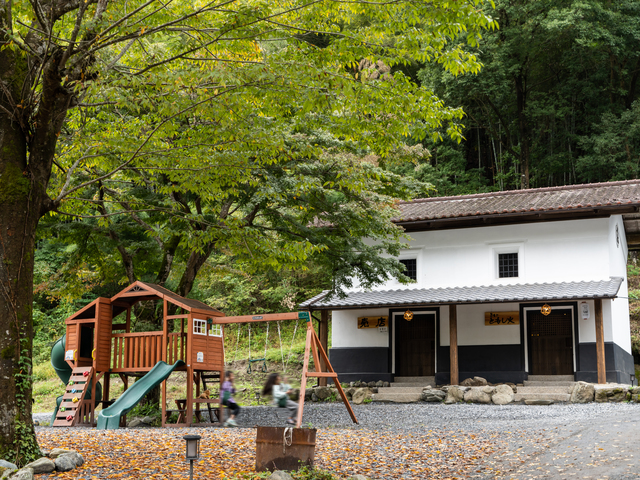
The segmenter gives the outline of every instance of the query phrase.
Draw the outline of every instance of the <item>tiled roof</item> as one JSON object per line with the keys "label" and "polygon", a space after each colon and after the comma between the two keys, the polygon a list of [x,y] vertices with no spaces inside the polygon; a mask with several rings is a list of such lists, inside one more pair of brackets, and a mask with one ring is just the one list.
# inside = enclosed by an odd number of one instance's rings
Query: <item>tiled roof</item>
{"label": "tiled roof", "polygon": [[405,289],[348,293],[345,298],[332,297],[328,299],[326,291],[300,304],[300,309],[332,309],[386,307],[433,304],[483,303],[506,302],[539,301],[548,301],[574,299],[603,298],[611,298],[616,296],[623,279],[615,276],[607,280],[572,282],[521,284],[440,288]]}
{"label": "tiled roof", "polygon": [[534,189],[506,191],[460,196],[419,199],[399,203],[400,215],[392,220],[395,222],[409,222],[504,214],[515,214],[547,212],[563,212],[602,207],[628,206],[640,205],[640,179],[627,181],[565,186]]}

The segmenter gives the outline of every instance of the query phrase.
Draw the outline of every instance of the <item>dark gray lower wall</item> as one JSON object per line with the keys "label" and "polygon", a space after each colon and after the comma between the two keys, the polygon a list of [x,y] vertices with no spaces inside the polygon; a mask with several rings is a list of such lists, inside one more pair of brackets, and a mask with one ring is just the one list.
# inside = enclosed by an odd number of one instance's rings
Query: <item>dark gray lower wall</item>
{"label": "dark gray lower wall", "polygon": [[[613,342],[605,342],[605,354],[606,376],[607,381],[626,384],[630,384],[630,376],[634,374],[634,365],[632,355]],[[595,342],[591,343],[581,343],[578,345],[579,351],[579,364],[575,377],[576,381],[597,382],[597,367],[596,346]]]}
{"label": "dark gray lower wall", "polygon": [[[510,345],[492,345],[458,346],[458,357],[459,381],[479,375],[492,383],[508,382],[520,383],[527,378],[522,361],[522,350],[520,344]],[[446,384],[450,382],[450,350],[448,346],[441,346],[438,348],[436,382],[438,384]]]}
{"label": "dark gray lower wall", "polygon": [[363,381],[392,381],[393,376],[390,372],[389,357],[389,348],[385,347],[340,347],[329,349],[329,359],[333,368],[339,375],[340,382]]}

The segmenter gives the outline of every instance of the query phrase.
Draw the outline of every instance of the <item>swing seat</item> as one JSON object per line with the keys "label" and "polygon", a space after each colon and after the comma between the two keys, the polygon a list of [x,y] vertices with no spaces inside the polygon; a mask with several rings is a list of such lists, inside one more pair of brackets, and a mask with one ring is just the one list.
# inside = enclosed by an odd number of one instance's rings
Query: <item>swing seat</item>
{"label": "swing seat", "polygon": [[261,359],[257,359],[249,360],[249,364],[247,369],[247,373],[250,374],[252,373],[252,363],[258,362],[262,362],[262,366],[258,368],[264,373],[267,373],[266,358],[259,358]]}

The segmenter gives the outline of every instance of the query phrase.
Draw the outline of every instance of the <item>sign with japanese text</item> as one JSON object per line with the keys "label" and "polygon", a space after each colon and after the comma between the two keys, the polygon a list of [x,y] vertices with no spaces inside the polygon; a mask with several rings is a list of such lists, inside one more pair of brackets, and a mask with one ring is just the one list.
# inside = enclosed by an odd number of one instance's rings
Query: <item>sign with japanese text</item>
{"label": "sign with japanese text", "polygon": [[519,312],[485,312],[485,325],[519,325]]}
{"label": "sign with japanese text", "polygon": [[365,328],[369,328],[388,327],[388,316],[370,316],[368,317],[358,317],[358,321],[357,326],[358,329]]}

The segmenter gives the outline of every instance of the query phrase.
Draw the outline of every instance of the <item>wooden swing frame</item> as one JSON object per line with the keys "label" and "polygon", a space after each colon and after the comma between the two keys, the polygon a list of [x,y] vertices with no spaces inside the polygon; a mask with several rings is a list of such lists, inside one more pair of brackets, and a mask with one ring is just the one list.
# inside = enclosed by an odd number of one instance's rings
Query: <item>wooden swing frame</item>
{"label": "wooden swing frame", "polygon": [[[332,378],[340,396],[353,422],[357,424],[358,422],[344,391],[338,379],[338,375],[334,370],[331,364],[318,336],[313,327],[310,312],[292,312],[290,313],[268,314],[256,316],[250,316],[218,317],[213,321],[220,324],[265,322],[304,319],[307,324],[307,331],[303,366],[300,390],[298,402],[298,412],[296,422],[296,427],[300,427],[302,423],[306,386],[308,377],[317,378]],[[308,365],[313,354],[314,366],[314,370],[310,371]]]}

